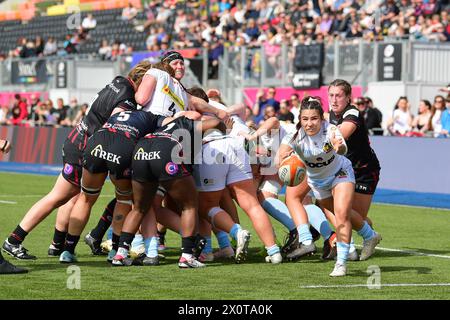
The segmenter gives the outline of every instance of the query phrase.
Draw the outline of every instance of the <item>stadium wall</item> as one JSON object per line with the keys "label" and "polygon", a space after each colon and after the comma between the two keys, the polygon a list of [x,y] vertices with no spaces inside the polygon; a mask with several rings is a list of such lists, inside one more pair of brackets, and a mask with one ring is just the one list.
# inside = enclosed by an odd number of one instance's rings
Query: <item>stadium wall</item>
{"label": "stadium wall", "polygon": [[381,164],[381,170],[378,188],[401,191],[406,191],[426,193],[434,193],[450,195],[450,172],[449,168],[450,162],[450,139],[392,137],[388,136],[370,136],[371,144],[377,155]]}
{"label": "stadium wall", "polygon": [[69,133],[73,128],[36,127],[9,126],[0,126],[0,137],[5,138],[11,141],[13,146],[10,153],[6,155],[0,154],[0,162],[14,162],[39,164],[58,165],[62,164],[62,144]]}

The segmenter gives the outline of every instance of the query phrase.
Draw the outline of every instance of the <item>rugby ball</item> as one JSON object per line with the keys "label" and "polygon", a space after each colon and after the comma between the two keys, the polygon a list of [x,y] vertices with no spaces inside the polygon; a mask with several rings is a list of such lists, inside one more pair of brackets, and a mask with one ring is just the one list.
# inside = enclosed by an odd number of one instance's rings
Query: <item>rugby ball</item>
{"label": "rugby ball", "polygon": [[278,172],[278,175],[283,184],[291,187],[299,185],[304,179],[306,174],[306,168],[304,164],[297,154],[292,154],[281,162]]}

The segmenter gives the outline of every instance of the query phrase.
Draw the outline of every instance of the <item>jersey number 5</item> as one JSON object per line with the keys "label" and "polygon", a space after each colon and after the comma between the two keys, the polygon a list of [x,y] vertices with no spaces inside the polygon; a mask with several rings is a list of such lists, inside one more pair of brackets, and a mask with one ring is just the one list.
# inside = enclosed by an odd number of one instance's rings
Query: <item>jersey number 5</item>
{"label": "jersey number 5", "polygon": [[118,121],[127,121],[130,117],[130,115],[131,111],[122,111],[124,112],[120,112],[118,117],[117,118]]}

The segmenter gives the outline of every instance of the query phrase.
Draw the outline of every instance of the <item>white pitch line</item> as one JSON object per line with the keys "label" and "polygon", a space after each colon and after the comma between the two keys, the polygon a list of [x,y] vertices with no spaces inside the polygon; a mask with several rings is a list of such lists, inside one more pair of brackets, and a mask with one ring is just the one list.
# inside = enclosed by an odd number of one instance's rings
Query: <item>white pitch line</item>
{"label": "white pitch line", "polygon": [[[438,287],[442,286],[443,287],[450,286],[450,283],[434,283],[424,284],[404,283],[400,283],[396,284],[381,284],[378,286],[383,287]],[[318,285],[300,286],[301,289],[318,289],[337,288],[335,289],[344,288],[359,288],[357,287],[365,288],[369,288],[368,284],[354,284],[352,285]]]}
{"label": "white pitch line", "polygon": [[[434,257],[437,258],[450,259],[450,256],[444,255],[433,254],[425,253],[418,251],[410,250],[394,249],[390,248],[376,247],[376,250],[391,252],[397,252],[411,255],[422,256]],[[357,245],[357,247],[362,247],[361,245]]]}
{"label": "white pitch line", "polygon": [[17,202],[12,201],[0,200],[0,203],[9,204],[17,204]]}

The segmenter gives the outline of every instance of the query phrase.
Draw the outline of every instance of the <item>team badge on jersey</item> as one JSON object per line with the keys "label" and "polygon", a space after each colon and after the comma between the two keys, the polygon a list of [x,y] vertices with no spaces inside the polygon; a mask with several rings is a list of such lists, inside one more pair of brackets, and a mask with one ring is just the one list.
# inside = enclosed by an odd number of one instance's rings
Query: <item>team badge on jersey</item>
{"label": "team badge on jersey", "polygon": [[323,147],[323,151],[327,153],[328,153],[333,150],[333,148],[331,144],[331,143],[328,142],[324,144]]}
{"label": "team badge on jersey", "polygon": [[178,165],[172,162],[168,162],[165,167],[166,172],[170,175],[175,175],[179,170]]}

